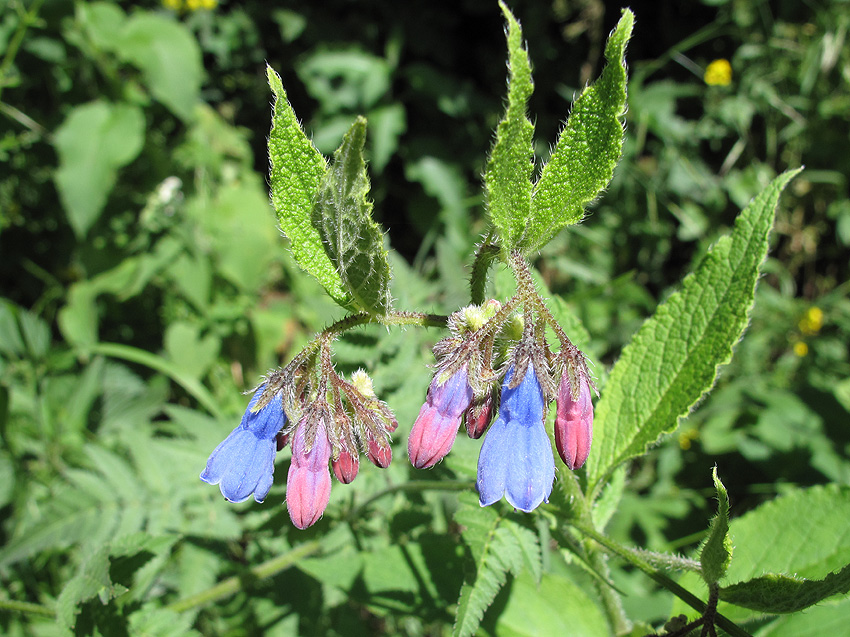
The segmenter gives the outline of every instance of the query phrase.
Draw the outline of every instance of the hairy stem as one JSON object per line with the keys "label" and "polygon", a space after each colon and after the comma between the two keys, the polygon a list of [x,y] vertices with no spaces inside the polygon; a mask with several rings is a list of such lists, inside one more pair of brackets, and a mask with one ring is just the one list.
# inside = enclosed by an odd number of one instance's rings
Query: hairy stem
{"label": "hairy stem", "polygon": [[486,241],[478,246],[473,263],[472,272],[470,279],[471,303],[478,305],[482,304],[485,299],[485,292],[487,277],[487,273],[494,260],[498,258],[500,251],[499,247]]}

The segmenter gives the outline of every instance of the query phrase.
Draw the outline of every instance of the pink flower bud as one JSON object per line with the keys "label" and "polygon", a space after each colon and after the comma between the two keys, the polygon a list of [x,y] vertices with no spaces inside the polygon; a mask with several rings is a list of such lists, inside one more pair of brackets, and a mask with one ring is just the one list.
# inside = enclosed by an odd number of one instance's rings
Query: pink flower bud
{"label": "pink flower bud", "polygon": [[374,439],[369,439],[368,442],[367,456],[373,464],[380,468],[386,468],[390,465],[392,458],[392,450],[389,444],[382,445]]}
{"label": "pink flower bud", "polygon": [[495,412],[493,408],[494,397],[492,392],[486,395],[480,402],[473,402],[467,409],[464,414],[464,418],[468,435],[471,439],[477,439],[481,437],[492,421]]}
{"label": "pink flower bud", "polygon": [[359,459],[358,454],[353,454],[344,448],[340,453],[338,459],[332,461],[332,465],[334,473],[338,480],[345,484],[351,483],[357,475],[359,470]]}
{"label": "pink flower bud", "polygon": [[[323,418],[313,423],[305,416],[298,425],[292,441],[292,459],[287,479],[286,496],[287,507],[293,524],[300,529],[304,529],[316,523],[321,517],[329,501],[331,481],[328,465],[331,453],[331,446],[327,436],[325,424]],[[314,428],[315,436],[312,448],[306,450],[308,428]]]}
{"label": "pink flower bud", "polygon": [[565,371],[561,379],[557,400],[557,406],[554,431],[556,446],[561,458],[569,469],[574,470],[581,467],[585,462],[589,454],[592,437],[593,408],[588,380],[582,375],[578,376],[580,385],[578,397],[575,401],[572,394],[569,371]]}
{"label": "pink flower bud", "polygon": [[408,452],[411,463],[417,468],[428,468],[433,466],[446,455],[454,443],[463,413],[469,406],[472,400],[472,391],[467,380],[467,369],[464,365],[452,376],[442,384],[438,384],[439,373],[433,378],[427,394],[426,400],[412,428],[408,443]]}

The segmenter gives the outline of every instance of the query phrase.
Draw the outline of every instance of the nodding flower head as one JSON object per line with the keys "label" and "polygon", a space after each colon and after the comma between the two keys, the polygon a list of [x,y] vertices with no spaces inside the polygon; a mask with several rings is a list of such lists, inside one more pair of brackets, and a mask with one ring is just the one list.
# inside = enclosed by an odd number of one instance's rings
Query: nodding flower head
{"label": "nodding flower head", "polygon": [[494,405],[495,397],[499,392],[494,391],[490,391],[481,399],[474,399],[463,415],[468,436],[473,439],[477,439],[482,436],[491,423],[495,413]]}
{"label": "nodding flower head", "polygon": [[316,523],[321,517],[328,505],[331,487],[331,480],[328,465],[331,455],[331,447],[324,418],[317,410],[308,409],[297,426],[292,441],[292,459],[287,479],[286,494],[286,503],[293,524],[302,530]]}
{"label": "nodding flower head", "polygon": [[248,406],[239,425],[229,435],[210,455],[205,468],[200,476],[201,480],[213,485],[218,484],[224,497],[231,502],[242,502],[252,495],[257,502],[263,502],[272,485],[278,433],[286,425],[286,418],[279,393],[275,394],[267,405],[255,412],[253,410],[265,390],[265,384],[257,389]]}
{"label": "nodding flower head", "polygon": [[338,480],[345,484],[350,484],[356,477],[359,471],[359,459],[357,451],[352,453],[346,449],[340,451],[339,456],[336,460],[332,460],[332,465],[334,473]]}
{"label": "nodding flower head", "polygon": [[515,364],[508,369],[502,387],[500,409],[497,419],[488,432],[481,449],[478,464],[477,486],[481,506],[488,506],[505,497],[512,506],[526,512],[532,511],[550,496],[554,480],[554,462],[550,441],[544,426],[545,399],[533,365],[528,366],[522,379],[516,387],[510,386],[516,370]]}
{"label": "nodding flower head", "polygon": [[568,468],[572,470],[580,468],[585,462],[589,454],[592,437],[593,409],[588,378],[584,373],[580,372],[574,376],[579,385],[577,395],[574,399],[569,369],[565,369],[561,379],[558,393],[555,423],[555,435],[556,447],[561,458]]}
{"label": "nodding flower head", "polygon": [[435,375],[429,388],[426,399],[412,428],[408,443],[409,458],[415,468],[428,468],[433,466],[443,458],[451,448],[455,440],[463,413],[470,405],[473,393],[468,381],[467,365],[464,365],[442,383],[439,382],[440,372]]}

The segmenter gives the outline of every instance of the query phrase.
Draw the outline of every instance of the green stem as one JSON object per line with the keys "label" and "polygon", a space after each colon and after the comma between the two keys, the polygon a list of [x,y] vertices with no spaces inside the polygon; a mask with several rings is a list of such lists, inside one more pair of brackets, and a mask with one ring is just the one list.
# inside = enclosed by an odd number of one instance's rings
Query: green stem
{"label": "green stem", "polygon": [[478,246],[473,263],[470,281],[471,295],[471,304],[480,305],[485,301],[487,273],[494,260],[499,256],[500,252],[499,247],[486,241]]}
{"label": "green stem", "polygon": [[16,30],[8,44],[5,55],[0,65],[0,97],[2,97],[2,92],[6,82],[6,76],[13,63],[28,28],[34,24],[44,0],[35,0],[31,6],[28,12],[23,14]]}
{"label": "green stem", "polygon": [[54,610],[42,605],[19,601],[9,600],[0,600],[0,610],[6,610],[25,613],[47,617],[51,617],[55,618],[56,614]]}
{"label": "green stem", "polygon": [[[165,609],[177,612],[184,612],[230,596],[242,589],[245,582],[245,576],[233,576],[206,590],[168,605]],[[249,574],[252,579],[265,579],[275,575],[287,569],[297,562],[318,552],[321,546],[318,540],[314,540],[300,545],[290,551],[265,562],[251,569]]]}
{"label": "green stem", "polygon": [[212,415],[216,418],[223,418],[224,416],[214,398],[204,386],[196,379],[184,373],[171,362],[153,353],[131,346],[115,343],[98,343],[88,348],[88,352],[120,359],[145,366],[170,378],[184,389],[191,395]]}
{"label": "green stem", "polygon": [[430,491],[461,491],[471,489],[475,486],[473,483],[467,480],[442,480],[424,481],[412,481],[389,487],[374,494],[356,507],[347,516],[347,520],[353,520],[358,518],[367,507],[377,500],[391,494],[403,491],[411,492]]}
{"label": "green stem", "polygon": [[[572,521],[572,526],[588,537],[592,539],[609,551],[617,555],[644,572],[652,579],[681,599],[697,611],[704,613],[709,606],[689,591],[631,551],[608,538],[589,525],[580,522]],[[733,637],[753,637],[722,614],[717,613],[714,617],[716,624],[728,632]]]}

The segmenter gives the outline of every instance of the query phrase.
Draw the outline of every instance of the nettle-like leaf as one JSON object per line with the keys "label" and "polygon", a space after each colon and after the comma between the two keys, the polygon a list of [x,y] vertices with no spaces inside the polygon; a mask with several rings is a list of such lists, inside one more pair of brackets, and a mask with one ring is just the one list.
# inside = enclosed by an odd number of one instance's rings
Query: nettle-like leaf
{"label": "nettle-like leaf", "polygon": [[523,47],[521,27],[506,5],[499,2],[508,24],[507,35],[509,62],[508,104],[504,117],[497,127],[496,136],[484,176],[485,190],[489,215],[499,234],[503,248],[510,249],[517,245],[522,236],[531,202],[532,185],[531,179],[534,166],[533,145],[534,126],[526,115],[526,106],[533,89],[530,64],[527,52]]}
{"label": "nettle-like leaf", "polygon": [[797,612],[813,605],[831,596],[850,592],[850,564],[820,580],[809,580],[788,575],[770,574],[720,589],[720,600],[760,612],[781,614]]}
{"label": "nettle-like leaf", "polygon": [[271,200],[279,221],[281,229],[290,241],[292,253],[297,263],[306,271],[315,277],[333,299],[345,308],[350,301],[340,275],[330,257],[325,250],[319,230],[312,223],[313,204],[328,168],[325,159],[305,135],[286,96],[280,77],[271,67],[267,67],[268,82],[275,97],[271,131],[268,142],[268,148],[271,167],[270,174]]}
{"label": "nettle-like leaf", "polygon": [[363,156],[367,120],[361,117],[354,122],[334,156],[333,165],[329,168],[325,159],[306,136],[286,98],[280,77],[268,66],[267,75],[275,100],[272,127],[268,144],[271,167],[271,198],[283,232],[290,239],[293,255],[300,266],[315,277],[337,303],[350,311],[385,314],[390,308],[389,284],[391,276],[387,252],[383,245],[383,233],[371,217],[372,204],[368,199],[369,181]]}
{"label": "nettle-like leaf", "polygon": [[609,183],[622,152],[624,115],[626,110],[626,85],[625,50],[633,29],[634,15],[630,10],[624,9],[620,20],[610,36],[605,49],[607,64],[600,77],[594,84],[585,88],[574,103],[569,117],[552,154],[535,186],[527,226],[520,246],[526,253],[538,250],[551,240],[563,227],[579,222],[584,214],[584,206],[593,200]]}
{"label": "nettle-like leaf", "polygon": [[464,527],[462,535],[471,552],[474,570],[467,573],[461,591],[453,629],[453,637],[467,637],[475,633],[485,612],[505,582],[509,573],[517,575],[527,566],[537,583],[542,575],[541,549],[537,537],[532,531],[501,515],[496,507],[480,507],[475,496],[471,494],[464,494],[459,498],[461,505],[455,516],[456,522]]}
{"label": "nettle-like leaf", "polygon": [[507,251],[518,249],[525,253],[535,252],[546,244],[565,226],[576,223],[583,217],[585,205],[594,199],[609,182],[621,154],[623,141],[623,118],[626,108],[626,88],[625,49],[632,32],[634,16],[627,8],[607,43],[605,54],[608,64],[597,82],[583,90],[577,99],[552,154],[536,184],[531,183],[534,166],[533,139],[534,127],[526,114],[526,106],[533,89],[529,57],[523,45],[520,25],[505,5],[499,2],[508,23],[509,80],[506,113],[497,128],[495,140],[484,176],[488,213],[498,233],[502,248]]}
{"label": "nettle-like leaf", "polygon": [[350,299],[349,308],[374,314],[386,314],[390,307],[390,269],[387,252],[383,245],[383,234],[380,228],[371,218],[372,203],[368,200],[369,182],[363,155],[366,133],[366,119],[358,117],[345,136],[340,147],[334,154],[333,165],[323,178],[312,212],[312,222],[318,229],[328,255],[335,265]]}
{"label": "nettle-like leaf", "polygon": [[729,504],[728,493],[719,478],[715,467],[712,475],[718,498],[718,512],[712,519],[710,523],[709,534],[702,546],[700,554],[701,574],[706,583],[710,585],[715,583],[723,577],[731,561],[732,547],[728,534],[729,528]]}
{"label": "nettle-like leaf", "polygon": [[713,385],[719,366],[730,361],[733,347],[746,329],[761,265],[768,251],[768,240],[780,194],[785,186],[800,170],[793,170],[780,175],[739,214],[731,235],[720,238],[693,273],[686,277],[680,290],[659,306],[654,316],[648,319],[626,347],[612,370],[601,399],[596,408],[594,450],[587,463],[588,482],[592,490],[620,463],[640,455],[662,435],[675,430],[679,418],[685,415]]}

